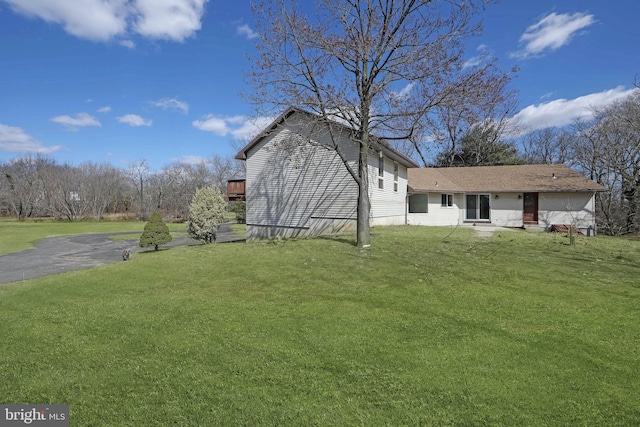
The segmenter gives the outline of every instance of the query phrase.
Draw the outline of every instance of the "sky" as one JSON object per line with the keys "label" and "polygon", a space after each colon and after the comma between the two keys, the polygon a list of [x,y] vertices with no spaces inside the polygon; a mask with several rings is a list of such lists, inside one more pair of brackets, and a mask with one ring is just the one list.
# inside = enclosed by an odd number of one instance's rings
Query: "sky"
{"label": "sky", "polygon": [[[244,77],[249,67],[247,56],[255,53],[256,27],[249,0],[0,0],[0,163],[26,155],[43,154],[61,163],[107,162],[123,169],[144,159],[153,171],[176,161],[197,162],[215,155],[235,155],[231,141],[247,141],[269,122],[269,118],[254,117],[254,110],[240,94],[250,90]],[[640,0],[544,0],[530,1],[504,0],[486,7],[481,16],[485,32],[467,43],[467,60],[471,65],[485,54],[496,56],[502,69],[520,68],[510,87],[517,91],[519,108],[512,119],[528,130],[568,125],[578,118],[587,118],[597,109],[630,95],[636,78],[640,83],[639,26]]]}

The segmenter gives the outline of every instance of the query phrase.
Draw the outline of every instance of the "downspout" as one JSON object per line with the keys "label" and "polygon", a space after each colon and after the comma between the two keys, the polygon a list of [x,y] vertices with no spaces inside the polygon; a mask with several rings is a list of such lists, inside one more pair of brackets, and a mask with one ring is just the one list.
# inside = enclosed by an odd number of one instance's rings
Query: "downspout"
{"label": "downspout", "polygon": [[592,199],[592,209],[593,215],[592,219],[593,223],[593,236],[595,236],[598,234],[597,231],[597,219],[596,221],[597,216],[596,212],[597,206],[596,199],[598,191],[594,191]]}
{"label": "downspout", "polygon": [[407,190],[405,197],[405,225],[408,225],[408,207],[409,197],[409,193]]}

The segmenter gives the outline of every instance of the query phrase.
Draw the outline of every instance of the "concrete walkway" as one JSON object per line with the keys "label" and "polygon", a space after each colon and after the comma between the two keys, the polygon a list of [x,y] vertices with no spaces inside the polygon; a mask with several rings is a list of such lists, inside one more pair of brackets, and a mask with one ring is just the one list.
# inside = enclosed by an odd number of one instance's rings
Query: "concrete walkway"
{"label": "concrete walkway", "polygon": [[492,237],[495,232],[502,231],[514,231],[512,229],[497,226],[485,225],[477,225],[472,227],[475,232],[476,236],[481,237]]}
{"label": "concrete walkway", "polygon": [[[139,248],[138,239],[115,241],[108,237],[118,234],[133,234],[127,231],[126,233],[90,234],[46,238],[36,244],[35,248],[0,256],[0,284],[8,283],[71,271],[90,268],[116,262],[122,262],[122,252],[126,249],[133,253],[150,251],[154,248]],[[235,235],[231,230],[230,224],[223,224],[218,228],[217,243],[222,243],[245,240]],[[198,245],[202,243],[187,237],[185,232],[184,237],[174,237],[170,243],[160,247],[164,248],[191,245]]]}

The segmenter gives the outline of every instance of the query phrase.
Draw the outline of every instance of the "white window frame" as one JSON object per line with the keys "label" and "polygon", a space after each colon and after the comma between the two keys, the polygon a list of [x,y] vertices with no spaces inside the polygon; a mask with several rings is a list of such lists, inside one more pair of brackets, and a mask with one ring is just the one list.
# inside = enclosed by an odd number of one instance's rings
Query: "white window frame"
{"label": "white window frame", "polygon": [[394,161],[394,192],[398,193],[399,183],[399,163]]}
{"label": "white window frame", "polygon": [[444,208],[449,208],[453,207],[453,201],[454,197],[453,194],[449,193],[442,193],[441,196],[441,207]]}
{"label": "white window frame", "polygon": [[379,152],[378,165],[378,188],[382,190],[384,189],[384,155],[382,151]]}

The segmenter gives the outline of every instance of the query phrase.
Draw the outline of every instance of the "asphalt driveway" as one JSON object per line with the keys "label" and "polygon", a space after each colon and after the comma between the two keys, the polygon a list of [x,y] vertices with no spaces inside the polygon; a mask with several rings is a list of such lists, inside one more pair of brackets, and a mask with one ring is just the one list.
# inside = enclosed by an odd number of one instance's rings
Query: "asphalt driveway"
{"label": "asphalt driveway", "polygon": [[[119,233],[110,233],[106,234],[89,234],[70,236],[63,236],[46,238],[37,244],[35,248],[0,256],[0,284],[15,282],[50,275],[71,271],[89,268],[116,262],[122,262],[122,251],[128,249],[131,254],[154,249],[140,248],[138,244],[138,239],[122,241],[114,241],[108,237]],[[222,224],[218,229],[217,242],[221,243],[244,240],[239,238],[232,232],[229,224]],[[162,248],[201,244],[189,238],[185,236],[176,237],[168,244],[162,246]]]}

